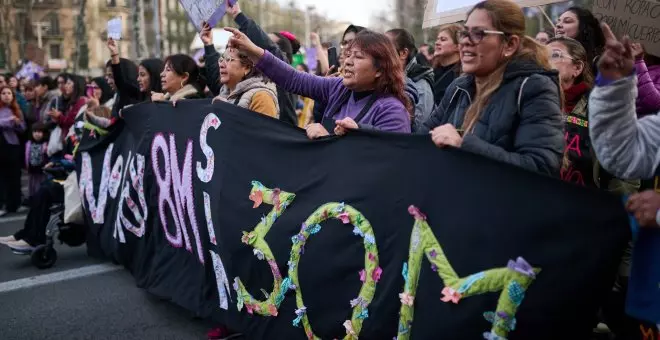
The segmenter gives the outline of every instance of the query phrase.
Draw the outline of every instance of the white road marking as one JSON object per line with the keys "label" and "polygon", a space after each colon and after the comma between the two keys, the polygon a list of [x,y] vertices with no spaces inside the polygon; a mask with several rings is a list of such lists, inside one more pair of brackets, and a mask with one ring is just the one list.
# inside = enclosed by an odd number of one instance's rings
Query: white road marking
{"label": "white road marking", "polygon": [[107,264],[97,264],[73,269],[25,278],[0,283],[0,294],[14,291],[22,289],[27,289],[39,286],[56,283],[69,280],[91,276],[115,271],[122,270],[122,266]]}
{"label": "white road marking", "polygon": [[27,216],[25,215],[19,215],[21,216],[16,216],[4,217],[0,218],[0,224],[5,223],[20,221],[24,221],[25,220]]}

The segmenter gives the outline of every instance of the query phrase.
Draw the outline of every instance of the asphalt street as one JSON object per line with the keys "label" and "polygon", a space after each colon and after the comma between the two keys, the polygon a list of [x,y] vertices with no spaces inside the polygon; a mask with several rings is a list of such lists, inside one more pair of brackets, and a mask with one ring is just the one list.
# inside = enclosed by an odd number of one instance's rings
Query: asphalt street
{"label": "asphalt street", "polygon": [[[207,322],[193,318],[192,314],[168,302],[159,300],[135,286],[134,280],[126,270],[108,263],[102,263],[87,256],[85,246],[74,248],[63,245],[57,245],[58,261],[52,269],[40,270],[32,266],[28,256],[15,255],[5,246],[0,246],[0,340],[51,339],[206,339],[206,333],[210,326]],[[15,216],[10,218],[0,218],[0,236],[8,235],[22,227],[24,216]]]}

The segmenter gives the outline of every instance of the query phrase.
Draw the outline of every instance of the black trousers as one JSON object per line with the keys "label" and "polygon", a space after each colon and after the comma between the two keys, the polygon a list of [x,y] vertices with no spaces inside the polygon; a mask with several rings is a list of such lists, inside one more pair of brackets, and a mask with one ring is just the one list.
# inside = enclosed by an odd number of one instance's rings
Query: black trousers
{"label": "black trousers", "polygon": [[8,212],[16,212],[21,204],[21,167],[22,167],[20,146],[8,144],[0,133],[0,194],[3,199],[1,200],[4,204],[4,209]]}
{"label": "black trousers", "polygon": [[64,202],[64,190],[62,185],[51,181],[44,181],[42,185],[39,189],[36,194],[29,198],[29,202],[30,210],[25,221],[24,228],[18,231],[14,236],[16,239],[23,240],[32,246],[36,246],[45,243],[46,239],[45,231],[50,218],[50,208],[55,204]]}

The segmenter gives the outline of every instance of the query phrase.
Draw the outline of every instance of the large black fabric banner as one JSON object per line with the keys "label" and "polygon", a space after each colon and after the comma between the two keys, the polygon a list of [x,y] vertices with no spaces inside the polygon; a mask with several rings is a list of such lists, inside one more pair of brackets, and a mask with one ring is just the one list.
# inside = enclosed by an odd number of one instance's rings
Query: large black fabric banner
{"label": "large black fabric banner", "polygon": [[81,190],[90,230],[89,252],[124,264],[135,276],[138,286],[240,332],[250,339],[393,339],[586,339],[595,324],[599,305],[612,286],[623,248],[629,238],[628,223],[620,198],[577,187],[455,149],[438,149],[428,137],[362,132],[310,142],[304,131],[228,104],[201,100],[178,102],[175,108],[169,103],[140,104],[125,111],[125,120],[107,135],[84,135],[77,160]]}

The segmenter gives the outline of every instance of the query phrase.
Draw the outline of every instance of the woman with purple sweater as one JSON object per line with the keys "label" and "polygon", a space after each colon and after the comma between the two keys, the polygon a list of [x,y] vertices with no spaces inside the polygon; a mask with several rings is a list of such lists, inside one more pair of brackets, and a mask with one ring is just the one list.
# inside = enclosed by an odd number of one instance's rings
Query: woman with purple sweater
{"label": "woman with purple sweater", "polygon": [[20,144],[18,134],[25,130],[25,123],[17,102],[15,94],[10,87],[6,86],[0,89],[0,165],[0,186],[5,204],[5,209],[0,211],[0,217],[17,211],[21,202],[21,157]]}
{"label": "woman with purple sweater", "polygon": [[252,43],[246,35],[233,28],[225,28],[234,34],[229,42],[230,46],[239,49],[250,57],[255,63],[257,68],[280,87],[289,92],[313,99],[324,104],[326,108],[321,123],[310,124],[306,129],[308,137],[312,139],[323,137],[333,132],[338,135],[344,135],[348,129],[372,129],[392,132],[411,133],[410,114],[412,107],[405,93],[405,80],[402,67],[393,47],[385,35],[367,31],[361,32],[351,44],[346,53],[343,78],[325,78],[297,71],[268,52]]}

